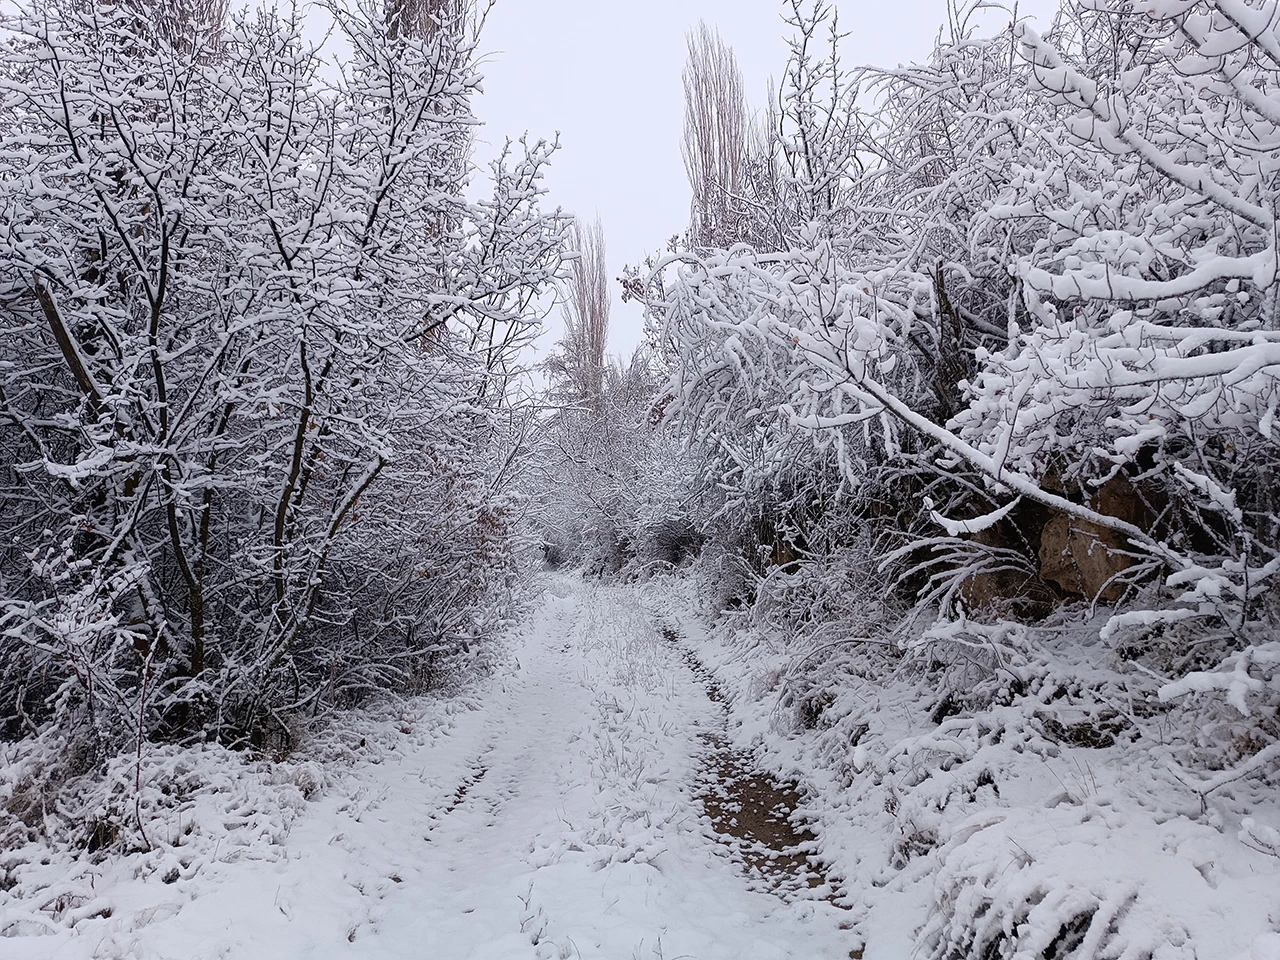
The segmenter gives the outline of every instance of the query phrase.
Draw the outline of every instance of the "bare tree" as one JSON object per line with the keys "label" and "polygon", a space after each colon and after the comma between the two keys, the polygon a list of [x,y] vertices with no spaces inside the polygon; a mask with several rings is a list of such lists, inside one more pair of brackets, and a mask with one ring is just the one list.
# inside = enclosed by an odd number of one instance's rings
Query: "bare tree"
{"label": "bare tree", "polygon": [[215,51],[220,48],[220,40],[230,9],[229,0],[134,0],[132,5],[141,17],[146,16],[158,35],[169,45],[179,48],[187,46],[200,47],[206,44],[201,41],[211,42]]}
{"label": "bare tree", "polygon": [[564,313],[566,329],[560,352],[549,364],[553,376],[560,378],[565,401],[598,411],[603,401],[605,358],[610,307],[609,278],[603,229],[598,217],[592,226],[586,227],[579,221],[575,221],[570,242],[579,253],[572,264]]}
{"label": "bare tree", "polygon": [[386,0],[385,9],[389,36],[393,41],[402,37],[430,40],[440,32],[456,38],[467,32],[477,33],[487,11],[492,4],[491,0],[477,4],[471,0]]}
{"label": "bare tree", "polygon": [[394,40],[400,36],[421,37],[430,37],[440,25],[442,9],[449,0],[387,0],[386,11],[388,32]]}
{"label": "bare tree", "polygon": [[682,151],[692,191],[691,236],[696,245],[726,245],[739,238],[734,236],[731,198],[740,192],[747,152],[748,119],[743,78],[732,49],[723,42],[719,33],[700,21],[698,28],[688,33],[688,57],[683,76],[685,111]]}

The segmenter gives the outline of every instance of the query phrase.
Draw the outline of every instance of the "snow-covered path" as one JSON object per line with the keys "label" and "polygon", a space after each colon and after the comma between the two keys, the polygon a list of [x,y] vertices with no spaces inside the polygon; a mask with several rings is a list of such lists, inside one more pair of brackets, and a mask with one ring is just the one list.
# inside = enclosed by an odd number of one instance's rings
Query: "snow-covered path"
{"label": "snow-covered path", "polygon": [[355,790],[337,791],[307,807],[282,843],[286,854],[269,861],[214,862],[189,884],[139,880],[117,894],[113,917],[82,925],[71,936],[20,940],[23,955],[194,958],[570,958],[846,958],[856,942],[844,928],[849,915],[821,899],[792,902],[752,889],[711,831],[693,795],[705,733],[724,721],[674,647],[665,640],[634,589],[596,587],[567,579],[555,581],[515,642],[514,655],[471,708],[416,722],[430,729],[355,770]]}

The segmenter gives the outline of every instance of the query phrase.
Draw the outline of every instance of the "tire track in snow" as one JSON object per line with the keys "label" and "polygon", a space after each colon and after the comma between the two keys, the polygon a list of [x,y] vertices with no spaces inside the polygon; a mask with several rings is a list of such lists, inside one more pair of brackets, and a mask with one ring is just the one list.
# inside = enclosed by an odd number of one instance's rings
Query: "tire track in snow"
{"label": "tire track in snow", "polygon": [[437,721],[354,768],[344,781],[354,794],[335,792],[306,808],[274,861],[215,864],[175,915],[149,922],[142,912],[154,902],[146,888],[135,888],[109,923],[112,937],[57,942],[59,960],[172,960],[176,957],[290,960],[673,960],[805,960],[848,956],[851,937],[841,926],[844,913],[825,901],[780,897],[752,885],[710,832],[694,785],[708,748],[701,734],[724,729],[723,716],[671,645],[664,643],[634,588],[597,586],[556,580],[513,643],[511,664],[490,678],[475,710],[433,706]]}
{"label": "tire track in snow", "polygon": [[[839,883],[827,875],[825,866],[810,856],[817,839],[809,824],[796,824],[796,812],[800,802],[799,784],[780,780],[759,769],[749,751],[734,746],[727,732],[728,698],[713,674],[681,640],[679,633],[668,625],[661,630],[664,641],[679,651],[681,658],[718,709],[723,728],[702,733],[705,767],[699,776],[697,796],[718,835],[744,868],[751,879],[770,892],[782,898],[818,898],[847,910],[839,901]],[[848,953],[851,960],[860,960],[863,950],[855,948]]]}

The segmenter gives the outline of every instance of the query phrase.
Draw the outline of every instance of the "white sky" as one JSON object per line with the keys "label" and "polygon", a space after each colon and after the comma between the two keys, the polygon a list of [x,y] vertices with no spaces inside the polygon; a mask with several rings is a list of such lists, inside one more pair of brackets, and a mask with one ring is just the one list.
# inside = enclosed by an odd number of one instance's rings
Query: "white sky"
{"label": "white sky", "polygon": [[[483,163],[505,136],[561,137],[562,147],[548,176],[549,202],[588,220],[598,214],[603,222],[612,276],[619,276],[625,264],[637,264],[687,225],[690,197],[679,148],[684,113],[681,78],[686,52],[685,33],[702,18],[717,29],[738,56],[752,108],[763,106],[768,79],[780,75],[786,56],[783,0],[497,0],[483,34],[485,93],[474,106],[484,125],[476,159]],[[850,32],[843,51],[847,64],[895,65],[925,56],[946,16],[947,0],[837,0],[842,29]],[[615,286],[610,345],[612,353],[629,354],[639,342],[642,322],[636,304],[621,305]],[[1049,15],[1056,0],[1021,0],[1019,13]],[[552,312],[542,349],[558,334],[559,316]]]}
{"label": "white sky", "polygon": [[[686,54],[686,34],[701,18],[714,27],[734,50],[745,79],[750,107],[763,107],[769,78],[780,75],[786,56],[783,0],[497,0],[482,35],[484,94],[474,105],[483,124],[476,159],[483,167],[506,136],[561,137],[562,149],[555,157],[548,179],[548,203],[589,220],[599,214],[604,227],[612,276],[620,275],[625,265],[640,263],[688,225],[689,192],[679,148],[684,113],[681,75]],[[894,65],[925,57],[947,15],[948,0],[835,0],[843,30],[849,33],[843,47],[846,65]],[[615,283],[610,350],[628,356],[641,339],[639,306],[621,303]],[[1042,28],[1058,0],[1018,0],[1020,15],[1038,16]],[[558,311],[550,312],[540,350],[545,353],[561,330]],[[308,9],[309,29],[319,38],[331,21],[314,5]],[[994,26],[1008,18],[995,12],[987,17]],[[258,0],[233,0],[237,6]]]}

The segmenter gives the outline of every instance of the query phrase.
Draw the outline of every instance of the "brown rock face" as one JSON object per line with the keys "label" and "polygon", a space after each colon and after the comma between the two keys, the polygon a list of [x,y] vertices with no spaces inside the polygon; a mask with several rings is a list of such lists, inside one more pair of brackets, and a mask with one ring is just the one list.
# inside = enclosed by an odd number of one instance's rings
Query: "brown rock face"
{"label": "brown rock face", "polygon": [[[1135,561],[1127,552],[1128,544],[1124,535],[1090,522],[1063,514],[1055,514],[1043,528],[1039,553],[1041,578],[1054,583],[1067,592],[1114,602],[1121,597],[1124,585],[1108,581],[1114,576],[1132,566]],[[1101,486],[1093,498],[1092,509],[1142,527],[1149,521],[1148,512],[1137,492],[1124,476],[1116,476]]]}
{"label": "brown rock face", "polygon": [[[970,610],[990,610],[1010,603],[1023,615],[1035,618],[1046,615],[1053,607],[1054,593],[1036,573],[1010,567],[992,572],[983,572],[967,579],[961,589],[961,595]],[[1020,542],[1009,530],[1000,525],[994,528],[974,534],[972,540],[987,546],[1017,549]]]}

